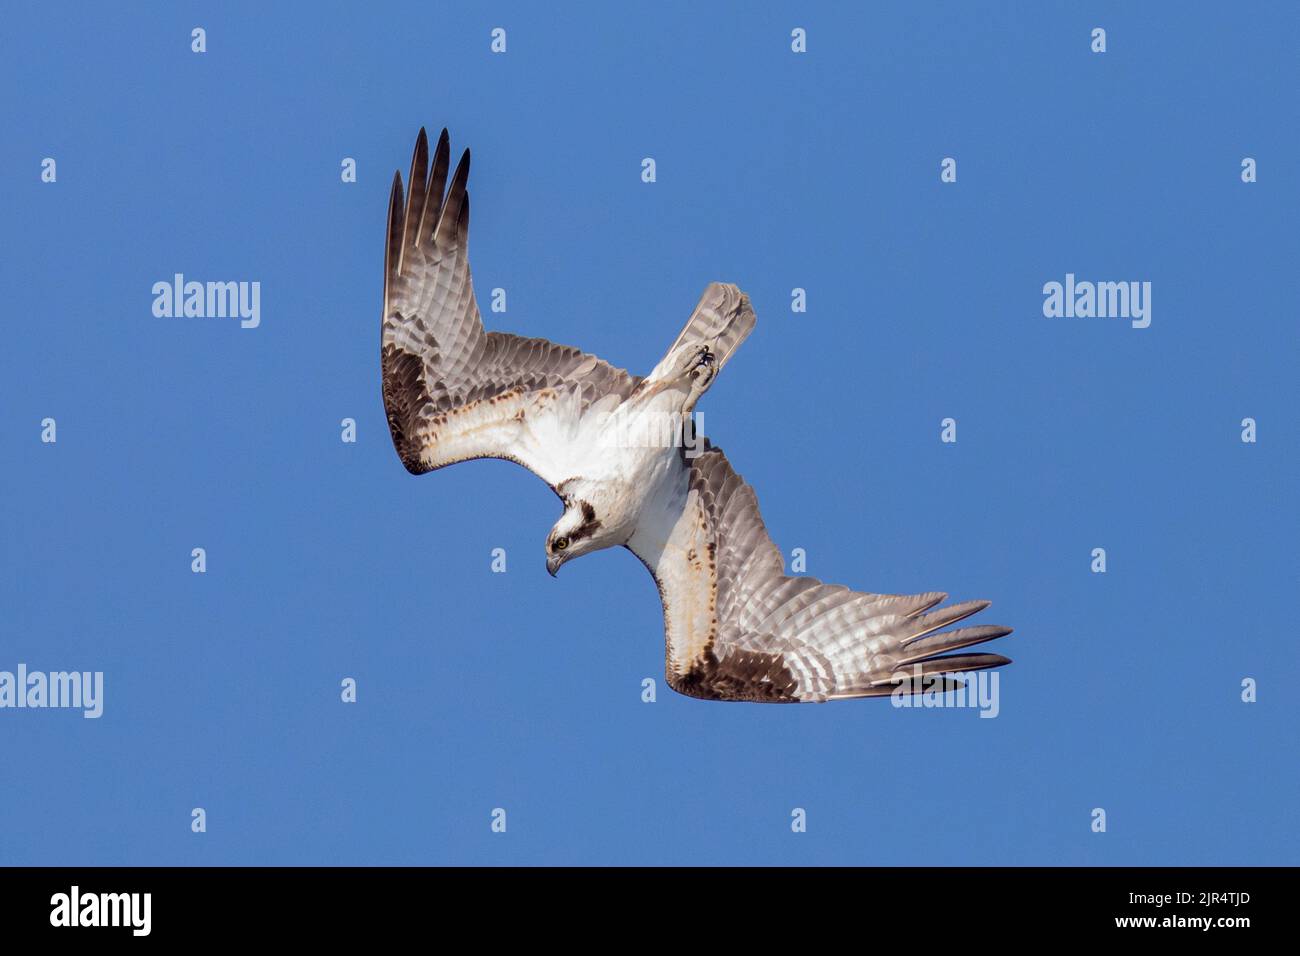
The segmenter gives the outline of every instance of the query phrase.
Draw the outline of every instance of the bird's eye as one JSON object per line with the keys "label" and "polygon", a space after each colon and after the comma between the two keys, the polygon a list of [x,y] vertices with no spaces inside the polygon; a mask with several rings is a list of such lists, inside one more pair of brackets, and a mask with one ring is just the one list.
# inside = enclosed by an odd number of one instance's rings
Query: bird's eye
{"label": "bird's eye", "polygon": [[566,537],[559,537],[553,543],[553,549],[558,552],[566,550],[569,545],[569,539]]}

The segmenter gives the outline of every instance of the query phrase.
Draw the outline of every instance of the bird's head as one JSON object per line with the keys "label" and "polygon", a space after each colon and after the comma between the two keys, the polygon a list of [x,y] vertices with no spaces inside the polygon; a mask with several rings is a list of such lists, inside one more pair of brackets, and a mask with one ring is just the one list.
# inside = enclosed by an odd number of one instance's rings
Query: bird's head
{"label": "bird's head", "polygon": [[617,543],[606,524],[601,520],[596,507],[576,490],[566,493],[562,488],[561,493],[565,506],[565,511],[549,533],[546,542],[546,564],[548,572],[554,577],[563,564],[575,557],[605,548]]}

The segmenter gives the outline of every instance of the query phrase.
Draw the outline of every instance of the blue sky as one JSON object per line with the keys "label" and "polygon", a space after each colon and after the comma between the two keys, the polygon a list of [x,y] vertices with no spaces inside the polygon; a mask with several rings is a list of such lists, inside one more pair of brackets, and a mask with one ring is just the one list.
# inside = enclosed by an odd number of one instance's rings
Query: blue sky
{"label": "blue sky", "polygon": [[[1046,4],[660,4],[641,6],[413,3],[296,11],[285,5],[29,6],[11,11],[0,51],[9,97],[0,178],[6,241],[0,669],[104,671],[104,714],[0,709],[0,864],[834,863],[845,864],[1297,864],[1297,762],[1295,321],[1297,20],[1293,6]],[[653,582],[627,551],[606,552],[546,576],[542,543],[560,508],[543,483],[506,462],[474,462],[413,479],[392,452],[379,397],[378,336],[386,195],[422,124],[473,150],[471,253],[478,294],[505,287],[509,306],[488,325],[572,343],[641,374],[656,364],[709,281],[734,281],[751,295],[760,323],[701,405],[706,431],[757,490],[769,530],[783,551],[804,547],[811,575],[869,590],[991,598],[988,622],[1014,625],[996,720],[969,710],[894,710],[886,700],[789,707],[702,703],[663,686],[662,620]],[[174,275],[261,283],[261,324],[153,317],[151,285]],[[1152,323],[1044,317],[1042,286],[1066,277],[1152,283]],[[507,29],[507,53],[489,53],[491,28]],[[207,549],[208,573],[190,573],[193,547]],[[939,182],[942,158],[957,159],[957,183]],[[357,703],[339,702],[342,678],[358,681]],[[807,29],[807,54],[790,52],[792,28]],[[506,548],[508,573],[490,572],[492,548]],[[641,702],[642,678],[660,682],[657,703]],[[939,442],[944,417],[957,419],[958,442]],[[42,158],[57,159],[57,183],[40,182]],[[1242,158],[1257,159],[1258,183],[1241,182]],[[190,52],[193,27],[207,29],[207,53]],[[57,419],[57,444],[40,442],[43,418]],[[357,183],[339,181],[343,157],[357,160]],[[358,442],[340,442],[342,418],[357,420]],[[507,833],[489,831],[494,807],[508,811]],[[1258,702],[1240,701],[1242,678],[1258,681]],[[207,833],[190,832],[193,807],[207,810]],[[1258,422],[1258,442],[1240,441],[1242,418]],[[1107,573],[1089,571],[1095,547],[1107,549]],[[657,183],[640,181],[642,158],[656,159]],[[794,287],[807,289],[807,313],[790,311]],[[807,833],[790,832],[794,807],[807,810]],[[1094,807],[1107,810],[1107,833],[1090,832]],[[1107,52],[1089,51],[1096,26],[1107,29]]]}

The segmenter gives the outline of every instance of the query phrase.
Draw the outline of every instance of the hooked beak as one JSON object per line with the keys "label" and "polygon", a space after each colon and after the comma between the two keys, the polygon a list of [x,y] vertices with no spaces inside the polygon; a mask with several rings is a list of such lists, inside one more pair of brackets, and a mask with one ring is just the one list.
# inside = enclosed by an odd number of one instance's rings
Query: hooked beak
{"label": "hooked beak", "polygon": [[564,558],[560,555],[554,554],[547,557],[546,562],[546,567],[549,574],[553,577],[555,577],[560,566],[564,563]]}

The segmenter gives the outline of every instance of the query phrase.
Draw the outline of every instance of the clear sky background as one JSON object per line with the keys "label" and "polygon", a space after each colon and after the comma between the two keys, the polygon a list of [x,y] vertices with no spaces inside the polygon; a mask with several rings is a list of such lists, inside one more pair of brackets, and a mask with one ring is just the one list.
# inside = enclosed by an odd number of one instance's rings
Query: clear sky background
{"label": "clear sky background", "polygon": [[[6,11],[0,201],[4,210],[3,489],[0,667],[105,672],[103,718],[66,711],[0,710],[0,864],[819,864],[1298,864],[1296,549],[1297,14],[1293,4],[570,4],[422,3],[297,9],[288,4],[24,5]],[[886,699],[801,707],[707,703],[676,696],[663,684],[662,616],[652,580],[626,550],[582,559],[547,577],[542,544],[560,506],[541,481],[507,462],[474,462],[413,479],[392,451],[379,396],[378,340],[387,191],[422,124],[473,150],[471,254],[480,303],[503,286],[509,307],[488,325],[577,345],[641,374],[656,364],[710,280],[735,282],[751,295],[760,323],[701,405],[706,431],[757,490],[769,529],[784,552],[804,547],[811,575],[869,590],[991,598],[985,622],[1014,625],[996,720],[972,710],[894,710]],[[261,327],[244,331],[234,319],[155,319],[150,286],[179,272],[192,279],[261,282]],[[1043,317],[1043,285],[1070,272],[1082,279],[1152,282],[1152,323]],[[491,28],[507,29],[507,53],[489,52]],[[190,573],[192,548],[207,549],[208,573]],[[942,158],[958,160],[958,182],[940,183]],[[957,444],[939,442],[944,417],[958,420]],[[340,702],[342,678],[357,679],[358,703]],[[790,52],[792,28],[807,29],[807,54]],[[491,573],[491,549],[506,548],[508,573]],[[1258,160],[1258,183],[1241,182],[1242,158]],[[1239,700],[1244,677],[1258,680],[1258,703]],[[57,419],[57,444],[40,443],[44,417]],[[42,158],[57,159],[57,183],[40,182]],[[1257,419],[1258,443],[1241,442],[1242,418]],[[193,27],[207,29],[207,53],[190,52]],[[807,313],[791,313],[792,288],[807,289]],[[489,831],[494,807],[507,809],[508,832]],[[356,158],[358,182],[339,181],[343,158]],[[356,418],[358,442],[340,441],[342,418]],[[1107,29],[1107,53],[1089,51],[1095,26]],[[190,832],[193,807],[207,810],[207,833]],[[1106,809],[1108,833],[1090,832],[1094,807]],[[808,832],[790,832],[794,807],[807,810]],[[1095,547],[1107,549],[1107,573],[1089,571]],[[658,182],[641,182],[642,158],[656,159]],[[657,703],[641,702],[644,677],[658,681]]]}

